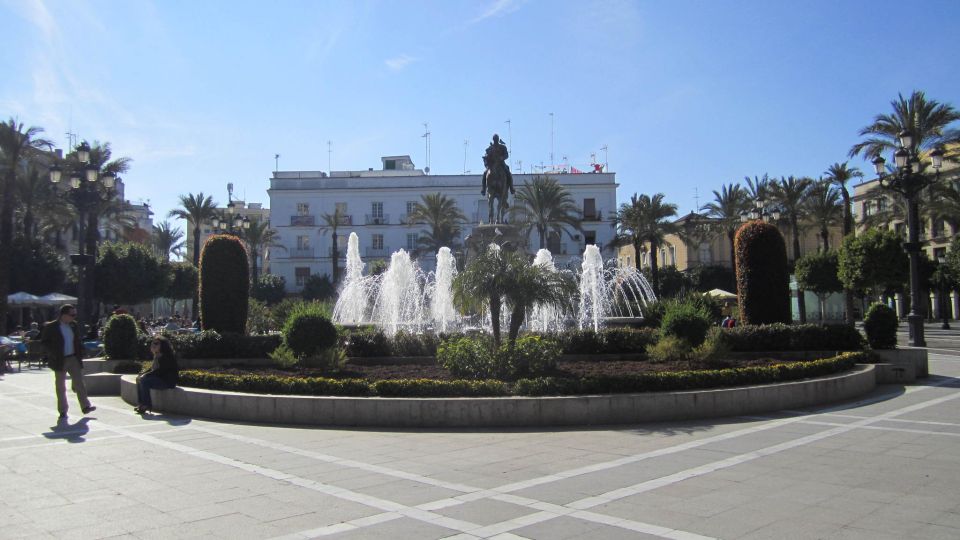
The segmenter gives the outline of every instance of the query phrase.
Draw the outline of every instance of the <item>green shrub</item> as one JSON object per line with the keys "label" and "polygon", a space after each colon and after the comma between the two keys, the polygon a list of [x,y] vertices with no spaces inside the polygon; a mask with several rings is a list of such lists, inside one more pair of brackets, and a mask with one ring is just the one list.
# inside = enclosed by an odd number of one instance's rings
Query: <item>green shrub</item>
{"label": "green shrub", "polygon": [[285,288],[285,279],[281,276],[270,274],[261,274],[258,278],[250,287],[250,296],[269,305],[273,305],[281,302],[284,298],[286,293]]}
{"label": "green shrub", "polygon": [[111,370],[112,373],[117,374],[140,374],[146,369],[145,364],[147,363],[130,360],[125,360],[117,363]]}
{"label": "green shrub", "polygon": [[554,369],[562,351],[561,346],[554,340],[539,336],[531,335],[518,338],[512,347],[507,341],[494,351],[492,340],[485,336],[480,338],[462,337],[446,341],[438,347],[437,361],[456,376],[477,379],[490,379],[511,380],[520,376],[535,375]]}
{"label": "green shrub", "polygon": [[740,227],[736,234],[735,245],[738,300],[742,323],[752,325],[791,322],[789,275],[785,242],[779,230],[773,225],[758,221],[750,221]]}
{"label": "green shrub", "polygon": [[[282,338],[279,334],[267,335],[246,336],[241,334],[220,334],[215,331],[204,331],[199,333],[181,334],[165,334],[180,358],[189,359],[224,359],[267,358],[271,352],[280,346]],[[141,358],[150,358],[149,347],[151,336],[141,336],[139,348]]]}
{"label": "green shrub", "polygon": [[307,301],[314,300],[331,300],[336,294],[336,288],[327,274],[321,275],[314,274],[308,277],[305,282],[301,292],[302,298]]}
{"label": "green shrub", "polygon": [[265,303],[254,298],[250,298],[248,305],[247,334],[253,335],[260,334],[265,334],[280,328],[274,326],[270,312]]}
{"label": "green shrub", "polygon": [[643,320],[643,327],[650,328],[659,329],[664,315],[666,311],[667,301],[661,300],[657,300],[647,304],[642,308]]}
{"label": "green shrub", "polygon": [[447,381],[428,379],[400,379],[398,380],[381,380],[374,382],[372,386],[378,396],[385,397],[469,397],[502,396],[509,394],[507,386],[504,382],[496,380],[459,380]]}
{"label": "green shrub", "polygon": [[353,357],[386,357],[392,355],[392,345],[390,340],[382,330],[371,327],[346,330],[343,333],[343,346],[346,350],[348,356]]}
{"label": "green shrub", "polygon": [[648,346],[646,352],[648,359],[653,362],[686,361],[690,359],[691,353],[691,348],[690,343],[676,336],[668,335],[663,337],[657,342]]}
{"label": "green shrub", "polygon": [[435,356],[440,341],[440,337],[432,333],[412,334],[405,331],[400,331],[395,334],[391,341],[391,354],[394,356],[406,357],[417,356]]}
{"label": "green shrub", "polygon": [[240,334],[245,333],[248,309],[249,272],[247,251],[240,239],[230,235],[216,235],[209,238],[204,245],[200,257],[200,282],[199,289],[201,322],[203,330],[215,330],[221,333],[236,333]]}
{"label": "green shrub", "polygon": [[646,373],[622,377],[603,377],[580,379],[542,378],[517,380],[513,388],[514,394],[531,396],[558,395],[626,393],[656,391],[670,391],[763,384],[817,377],[845,371],[866,360],[868,354],[861,352],[850,352],[831,358],[805,362],[798,362],[765,366],[714,370]]}
{"label": "green shrub", "polygon": [[870,347],[874,349],[892,349],[896,348],[897,342],[897,336],[896,334],[899,322],[895,313],[891,308],[884,304],[880,303],[874,303],[868,309],[864,318],[864,328]]}
{"label": "green shrub", "polygon": [[311,355],[304,356],[300,360],[300,365],[309,368],[315,368],[327,370],[335,370],[343,368],[347,361],[347,357],[343,349],[334,346],[322,350]]}
{"label": "green shrub", "polygon": [[363,379],[334,379],[318,377],[286,377],[271,375],[234,375],[192,370],[179,372],[179,384],[183,386],[229,391],[259,393],[303,395],[362,396],[372,395],[371,383]]}
{"label": "green shrub", "polygon": [[289,347],[297,356],[302,358],[319,355],[337,344],[338,338],[337,329],[323,311],[317,307],[308,304],[295,309],[291,314],[283,328],[283,343]]}
{"label": "green shrub", "polygon": [[125,314],[111,316],[107,323],[103,333],[104,350],[107,357],[111,359],[129,359],[134,360],[141,357],[138,350],[138,330],[136,322],[132,316]]}
{"label": "green shrub", "polygon": [[685,302],[668,306],[661,324],[660,332],[663,337],[673,336],[681,339],[692,346],[699,346],[704,340],[707,332],[712,325],[710,315],[701,308],[691,303]]}
{"label": "green shrub", "polygon": [[701,292],[690,292],[684,297],[683,302],[697,308],[707,315],[712,324],[717,324],[723,319],[723,304],[719,299]]}
{"label": "green shrub", "polygon": [[299,363],[299,359],[290,348],[283,343],[268,355],[274,364],[281,368],[287,369],[296,367]]}
{"label": "green shrub", "polygon": [[748,325],[731,328],[716,328],[710,331],[717,335],[723,345],[736,352],[773,351],[824,350],[835,351],[857,351],[863,349],[863,338],[855,328],[847,325],[823,326],[813,324],[797,325],[771,324],[769,325]]}
{"label": "green shrub", "polygon": [[605,328],[596,333],[593,329],[575,330],[569,330],[556,334],[551,334],[550,337],[561,344],[563,354],[579,355],[588,354],[621,354],[642,353],[649,344],[656,342],[658,335],[657,330],[650,328]]}

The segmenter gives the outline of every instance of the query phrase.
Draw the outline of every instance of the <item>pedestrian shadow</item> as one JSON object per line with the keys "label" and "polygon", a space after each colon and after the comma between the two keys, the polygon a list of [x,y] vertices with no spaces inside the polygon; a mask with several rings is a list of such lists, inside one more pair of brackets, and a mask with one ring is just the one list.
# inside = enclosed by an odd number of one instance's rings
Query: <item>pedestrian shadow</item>
{"label": "pedestrian shadow", "polygon": [[45,438],[53,440],[65,440],[71,443],[79,443],[86,442],[85,436],[89,431],[88,422],[92,419],[85,417],[72,424],[71,424],[67,418],[59,419],[56,425],[50,427],[51,431],[42,433]]}
{"label": "pedestrian shadow", "polygon": [[184,426],[189,425],[192,421],[191,417],[176,416],[163,413],[147,413],[140,416],[144,420],[154,422],[165,422],[169,425],[174,426]]}

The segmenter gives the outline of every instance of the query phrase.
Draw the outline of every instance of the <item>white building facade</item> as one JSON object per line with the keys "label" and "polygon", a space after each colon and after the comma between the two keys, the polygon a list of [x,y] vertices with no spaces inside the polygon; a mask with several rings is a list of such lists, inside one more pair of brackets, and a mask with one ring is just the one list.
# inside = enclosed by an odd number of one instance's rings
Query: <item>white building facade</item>
{"label": "white building facade", "polygon": [[[347,239],[352,231],[358,234],[361,259],[368,265],[375,260],[389,260],[392,253],[400,249],[411,251],[417,247],[417,238],[428,229],[424,224],[408,224],[406,217],[423,196],[439,192],[454,199],[467,218],[459,239],[461,244],[477,224],[487,221],[488,212],[487,199],[480,195],[481,175],[428,175],[414,167],[408,156],[382,157],[382,170],[334,171],[330,174],[316,171],[280,171],[273,174],[269,191],[272,227],[278,231],[281,249],[271,249],[271,273],[285,277],[288,293],[301,291],[305,279],[314,274],[332,275],[333,264],[331,231],[324,227],[323,214],[333,215],[338,208],[345,217],[337,230],[339,267],[344,268]],[[615,173],[583,173],[579,174],[548,174],[567,189],[582,212],[581,231],[571,231],[572,236],[552,237],[547,242],[558,266],[575,263],[588,243],[600,246],[604,257],[615,257],[612,242],[615,232],[611,222],[617,210]],[[433,269],[436,254],[422,254],[419,261],[423,269]],[[535,174],[514,174],[515,187],[531,182]],[[528,240],[532,251],[536,251],[540,240],[535,229]]]}

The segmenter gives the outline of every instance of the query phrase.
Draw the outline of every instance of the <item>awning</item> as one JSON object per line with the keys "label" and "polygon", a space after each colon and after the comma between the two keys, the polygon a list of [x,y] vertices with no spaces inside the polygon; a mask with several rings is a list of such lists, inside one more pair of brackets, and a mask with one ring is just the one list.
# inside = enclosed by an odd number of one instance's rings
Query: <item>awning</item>
{"label": "awning", "polygon": [[714,289],[704,293],[707,295],[718,299],[725,300],[737,300],[737,295],[733,293],[720,289]]}
{"label": "awning", "polygon": [[37,296],[26,292],[18,292],[7,296],[8,305],[24,307],[45,305],[44,300]]}

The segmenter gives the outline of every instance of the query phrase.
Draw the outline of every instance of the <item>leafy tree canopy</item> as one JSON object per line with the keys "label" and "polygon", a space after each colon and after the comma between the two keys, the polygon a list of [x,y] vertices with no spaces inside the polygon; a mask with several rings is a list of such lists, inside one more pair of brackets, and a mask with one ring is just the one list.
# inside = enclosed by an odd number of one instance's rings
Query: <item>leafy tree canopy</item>
{"label": "leafy tree canopy", "polygon": [[98,298],[106,303],[127,304],[137,304],[162,295],[166,292],[168,275],[159,259],[151,248],[140,244],[121,242],[117,243],[107,242],[100,247],[100,253],[95,266],[95,290]]}
{"label": "leafy tree canopy", "polygon": [[63,258],[52,248],[38,241],[20,236],[15,239],[12,246],[12,254],[11,259],[14,263],[11,268],[10,281],[10,292],[16,292],[24,291],[39,296],[60,290],[66,278]]}
{"label": "leafy tree canopy", "polygon": [[818,295],[824,295],[842,291],[843,287],[838,275],[839,267],[837,251],[828,251],[808,254],[800,258],[795,264],[795,272],[798,283],[802,289],[809,290]]}
{"label": "leafy tree canopy", "polygon": [[907,254],[903,250],[901,239],[895,232],[889,230],[871,229],[859,236],[850,236],[845,239],[838,255],[838,266],[840,282],[848,289],[863,292],[870,291],[879,292],[899,287],[907,281],[909,273]]}

